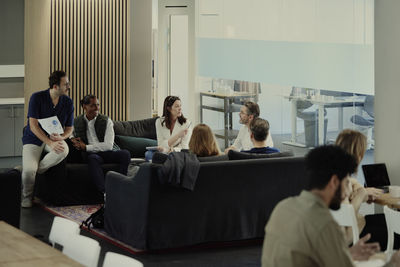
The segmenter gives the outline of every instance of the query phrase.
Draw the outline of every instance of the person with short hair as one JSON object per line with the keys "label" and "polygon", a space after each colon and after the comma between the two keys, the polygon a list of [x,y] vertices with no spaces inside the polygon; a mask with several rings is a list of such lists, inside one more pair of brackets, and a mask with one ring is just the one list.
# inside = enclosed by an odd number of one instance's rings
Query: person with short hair
{"label": "person with short hair", "polygon": [[175,151],[179,151],[182,149],[189,149],[189,142],[191,135],[191,124],[187,118],[185,118],[182,112],[182,107],[180,98],[176,96],[167,96],[164,101],[163,112],[162,117],[158,118],[155,123],[156,127],[157,140],[160,151],[165,152]]}
{"label": "person with short hair", "polygon": [[[315,148],[306,155],[305,162],[305,167],[309,182],[307,189],[302,191],[300,195],[282,200],[274,209],[265,228],[265,237],[262,252],[262,267],[272,266],[299,267],[319,266],[332,267],[336,266],[347,267],[354,266],[353,260],[364,261],[380,250],[378,243],[366,243],[371,235],[366,235],[350,248],[347,245],[340,227],[332,216],[329,209],[338,210],[342,201],[348,194],[349,177],[357,170],[357,160],[338,146],[329,145]],[[396,252],[385,266],[400,266],[400,252]]]}
{"label": "person with short hair", "polygon": [[128,168],[130,161],[130,152],[124,149],[120,150],[114,149],[114,137],[115,137],[112,120],[106,116],[99,113],[100,105],[96,95],[86,95],[80,102],[85,114],[76,117],[74,124],[74,136],[71,140],[75,148],[81,151],[86,152],[89,169],[89,173],[98,190],[103,193],[105,193],[105,178],[102,167],[101,165],[105,163],[116,163],[120,165],[119,173],[127,175]]}
{"label": "person with short hair", "polygon": [[269,147],[267,144],[267,137],[269,133],[269,125],[268,121],[261,118],[255,118],[250,125],[250,138],[253,144],[253,148],[249,150],[243,150],[242,152],[250,153],[265,154],[278,153],[281,152],[277,149],[273,147]]}
{"label": "person with short hair", "polygon": [[[22,161],[22,184],[23,186],[21,207],[28,208],[32,207],[32,202],[36,173],[40,174],[46,172],[49,168],[58,164],[67,157],[69,151],[68,146],[64,140],[72,134],[74,117],[74,108],[72,100],[67,96],[70,89],[68,75],[63,71],[54,71],[49,78],[49,89],[33,93],[29,101],[29,105],[27,117],[28,119],[27,125],[24,129],[22,140],[23,144]],[[53,133],[49,134],[43,130],[38,120],[52,117],[56,116],[64,130],[63,134]],[[41,159],[42,152],[45,151],[46,155]]]}
{"label": "person with short hair", "polygon": [[215,136],[209,126],[205,124],[198,124],[193,130],[189,144],[189,151],[195,154],[200,157],[216,156],[222,154],[217,144]]}
{"label": "person with short hair", "polygon": [[[246,150],[250,150],[253,146],[250,136],[249,127],[253,120],[259,117],[260,113],[259,105],[256,103],[248,101],[241,107],[239,115],[240,119],[240,124],[243,124],[239,131],[238,135],[233,144],[233,145],[225,149],[225,155],[231,150],[235,150],[239,151]],[[268,147],[273,147],[274,145],[272,138],[270,134],[268,134],[266,143]]]}

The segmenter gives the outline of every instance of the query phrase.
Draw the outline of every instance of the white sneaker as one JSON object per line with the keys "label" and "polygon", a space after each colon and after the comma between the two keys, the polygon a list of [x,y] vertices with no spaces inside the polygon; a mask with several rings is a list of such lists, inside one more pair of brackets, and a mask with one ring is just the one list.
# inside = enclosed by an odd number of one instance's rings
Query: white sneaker
{"label": "white sneaker", "polygon": [[32,199],[31,197],[23,197],[21,203],[21,207],[24,208],[31,208],[33,204]]}

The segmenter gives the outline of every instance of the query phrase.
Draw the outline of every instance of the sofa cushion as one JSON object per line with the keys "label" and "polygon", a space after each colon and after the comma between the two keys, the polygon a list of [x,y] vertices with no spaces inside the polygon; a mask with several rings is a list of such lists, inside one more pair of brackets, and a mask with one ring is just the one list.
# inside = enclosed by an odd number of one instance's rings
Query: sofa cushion
{"label": "sofa cushion", "polygon": [[114,129],[115,135],[128,136],[142,137],[152,139],[157,139],[156,133],[155,122],[157,118],[158,117],[154,118],[151,118],[142,120],[132,121],[113,121],[114,125]]}
{"label": "sofa cushion", "polygon": [[[219,156],[200,157],[198,157],[199,162],[210,162],[225,161],[229,160],[228,156],[226,155],[217,155]],[[164,153],[159,152],[155,152],[152,159],[152,163],[163,164],[166,160],[168,157],[168,155]]]}
{"label": "sofa cushion", "polygon": [[293,154],[291,151],[287,151],[276,153],[266,154],[248,153],[244,152],[240,152],[232,150],[231,149],[228,153],[228,156],[229,160],[237,160],[252,159],[269,158],[288,157],[293,156]]}
{"label": "sofa cushion", "polygon": [[217,156],[200,157],[198,157],[199,162],[212,162],[221,161],[225,161],[229,160],[228,155],[215,155]]}
{"label": "sofa cushion", "polygon": [[151,146],[157,146],[157,141],[152,139],[144,138],[140,137],[126,136],[116,135],[115,137],[115,141],[118,146],[122,149],[127,149],[130,153],[132,158],[133,157],[139,157],[144,158],[144,155],[146,151],[146,147]]}

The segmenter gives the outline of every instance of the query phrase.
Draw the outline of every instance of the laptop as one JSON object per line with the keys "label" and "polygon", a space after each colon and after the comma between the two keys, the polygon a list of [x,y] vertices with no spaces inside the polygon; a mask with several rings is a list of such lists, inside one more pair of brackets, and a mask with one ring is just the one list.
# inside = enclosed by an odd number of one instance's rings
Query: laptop
{"label": "laptop", "polygon": [[365,185],[368,187],[373,187],[383,189],[385,193],[387,193],[389,189],[390,183],[389,177],[387,172],[386,165],[383,163],[380,163],[376,164],[372,164],[362,165],[362,169],[364,174],[365,180]]}

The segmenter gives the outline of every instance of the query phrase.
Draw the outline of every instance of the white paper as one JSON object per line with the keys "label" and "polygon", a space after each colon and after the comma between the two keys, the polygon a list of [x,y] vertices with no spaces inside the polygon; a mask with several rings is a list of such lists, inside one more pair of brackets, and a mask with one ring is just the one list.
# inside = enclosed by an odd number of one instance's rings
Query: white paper
{"label": "white paper", "polygon": [[42,119],[38,119],[38,121],[43,129],[50,135],[54,133],[57,134],[63,134],[64,132],[63,128],[60,122],[57,117],[58,116],[53,116],[48,118]]}

